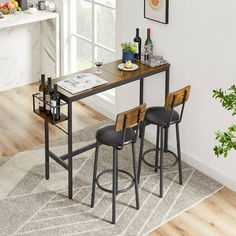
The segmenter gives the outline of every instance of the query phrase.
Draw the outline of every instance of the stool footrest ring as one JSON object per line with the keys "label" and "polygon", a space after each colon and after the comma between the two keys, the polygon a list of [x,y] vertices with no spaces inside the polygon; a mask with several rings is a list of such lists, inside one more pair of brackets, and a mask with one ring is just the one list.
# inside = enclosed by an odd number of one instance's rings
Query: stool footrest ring
{"label": "stool footrest ring", "polygon": [[[114,171],[111,169],[106,169],[108,170],[103,171],[97,175],[96,180],[95,180],[98,187],[102,190],[106,192],[110,193],[114,192],[110,189],[108,189],[102,186],[99,182],[99,178],[103,175],[108,173],[112,173]],[[118,189],[117,192],[118,193],[126,192],[127,191],[133,187],[134,185],[134,178],[130,173],[126,171],[121,169],[117,169],[117,171],[126,175],[130,177],[131,181],[131,184],[127,187],[123,189]]]}
{"label": "stool footrest ring", "polygon": [[[155,168],[161,169],[160,168],[159,164],[158,166],[156,166],[150,163],[146,160],[145,159],[145,155],[151,152],[155,152],[154,151],[156,152],[156,150],[160,151],[160,148],[153,148],[151,149],[150,149],[144,152],[142,156],[142,159],[144,163],[150,167]],[[174,156],[175,160],[173,163],[163,166],[164,169],[167,169],[172,167],[176,165],[178,161],[178,156],[173,152],[167,149],[166,149],[162,151],[166,153],[170,153]],[[160,159],[160,156],[159,157]]]}

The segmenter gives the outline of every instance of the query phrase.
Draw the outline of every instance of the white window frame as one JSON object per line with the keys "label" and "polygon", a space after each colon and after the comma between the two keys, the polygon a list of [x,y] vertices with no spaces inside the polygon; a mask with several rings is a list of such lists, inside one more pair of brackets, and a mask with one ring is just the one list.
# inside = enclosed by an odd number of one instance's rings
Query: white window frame
{"label": "white window frame", "polygon": [[[62,60],[61,62],[62,70],[62,75],[65,75],[71,72],[71,48],[72,47],[71,42],[72,42],[71,37],[74,37],[74,33],[72,36],[71,27],[71,21],[72,17],[71,12],[71,0],[58,0],[60,3],[61,25],[61,56]],[[115,97],[115,89],[96,95],[83,99],[83,102],[94,109],[103,114],[109,118],[115,120],[117,111]],[[109,50],[106,46],[100,44],[94,44],[94,48],[96,45],[103,48],[103,46],[105,50]],[[116,45],[117,41],[115,39],[115,48],[117,49]],[[104,4],[95,3],[98,5],[102,5]],[[116,50],[112,49],[115,54]],[[94,13],[93,15],[93,23],[94,21]],[[111,7],[106,5],[106,7],[111,8]],[[94,10],[94,4],[93,6],[93,12]],[[115,10],[117,15],[116,8]],[[93,31],[94,34],[94,28]],[[92,0],[87,0],[90,1]],[[117,21],[116,24],[117,26]],[[94,49],[93,52],[94,54]]]}
{"label": "white window frame", "polygon": [[[75,61],[77,56],[76,53],[76,50],[71,50],[77,46],[72,43],[73,42],[72,38],[74,37],[78,39],[84,40],[92,45],[92,65],[94,65],[96,54],[95,48],[101,48],[110,52],[114,53],[114,58],[115,56],[116,50],[108,47],[104,45],[97,42],[96,33],[95,35],[96,25],[96,20],[95,22],[96,17],[95,6],[100,6],[116,11],[116,7],[113,7],[105,4],[99,3],[94,0],[84,0],[92,4],[92,39],[87,38],[75,32],[73,32],[74,25],[72,25],[76,23],[71,19],[73,19],[77,16],[74,15],[76,11],[71,11],[71,7],[76,0],[68,0],[68,22],[69,44],[68,51],[69,71],[72,71],[72,67],[73,61]],[[75,54],[72,54],[72,52],[75,52]]]}

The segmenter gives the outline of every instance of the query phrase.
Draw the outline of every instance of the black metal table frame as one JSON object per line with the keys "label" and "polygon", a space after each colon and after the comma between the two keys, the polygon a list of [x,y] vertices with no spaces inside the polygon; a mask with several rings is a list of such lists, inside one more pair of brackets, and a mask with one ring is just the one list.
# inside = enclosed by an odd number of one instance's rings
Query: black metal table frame
{"label": "black metal table frame", "polygon": [[[49,159],[50,157],[68,171],[68,198],[71,199],[73,198],[73,157],[76,156],[93,148],[95,148],[95,142],[85,146],[76,150],[72,150],[72,105],[72,101],[62,94],[62,99],[68,103],[68,133],[67,131],[68,139],[68,153],[62,156],[58,156],[49,149],[49,122],[45,119],[44,125],[45,133],[45,176],[48,181],[49,178]],[[144,96],[143,92],[144,86],[144,79],[150,75],[134,79],[121,84],[111,86],[105,90],[101,91],[97,91],[92,92],[86,97],[94,95],[100,92],[102,92],[112,88],[118,87],[136,80],[140,80],[139,103],[142,104]],[[169,92],[169,66],[163,70],[154,74],[162,73],[160,72],[165,72],[165,99]],[[166,129],[165,134],[164,149],[167,150],[168,148],[168,129]],[[68,159],[68,164],[64,162]]]}

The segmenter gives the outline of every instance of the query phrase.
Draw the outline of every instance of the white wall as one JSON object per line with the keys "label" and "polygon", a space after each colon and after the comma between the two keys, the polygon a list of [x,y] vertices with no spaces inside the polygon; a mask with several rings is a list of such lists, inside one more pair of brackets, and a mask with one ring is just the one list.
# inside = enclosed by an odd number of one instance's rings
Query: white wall
{"label": "white wall", "polygon": [[[214,157],[213,148],[215,144],[214,133],[218,129],[223,130],[235,121],[230,112],[226,112],[217,101],[212,98],[212,90],[215,88],[221,88],[225,89],[235,83],[236,75],[236,32],[235,28],[236,16],[235,12],[236,6],[236,0],[229,0],[225,2],[218,0],[199,1],[189,0],[170,1],[169,18],[169,24],[165,25],[152,21],[143,18],[143,1],[131,0],[128,1],[117,1],[117,43],[119,52],[121,51],[119,46],[122,41],[131,41],[134,37],[136,27],[140,28],[142,39],[145,40],[146,28],[150,27],[152,31],[152,38],[156,48],[164,51],[164,57],[171,63],[170,80],[170,90],[172,91],[188,84],[192,86],[192,89],[189,101],[186,105],[185,113],[181,126],[181,135],[182,151],[187,162],[228,186],[236,191],[236,152],[232,150],[227,159]],[[146,80],[145,85],[145,100],[149,105],[159,104],[163,104],[164,84],[164,75],[158,75],[156,79]],[[122,110],[137,104],[138,100],[138,88],[137,83],[118,90],[117,95],[118,110]],[[170,146],[175,146],[174,129],[171,131]],[[148,137],[153,140],[154,134],[154,130],[149,129]]]}

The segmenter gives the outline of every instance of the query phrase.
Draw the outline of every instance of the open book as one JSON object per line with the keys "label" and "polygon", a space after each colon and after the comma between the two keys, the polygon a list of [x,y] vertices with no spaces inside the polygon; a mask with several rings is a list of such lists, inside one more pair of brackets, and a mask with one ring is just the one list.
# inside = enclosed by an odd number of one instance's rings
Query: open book
{"label": "open book", "polygon": [[64,89],[73,94],[81,92],[94,87],[102,85],[108,83],[106,80],[104,80],[97,76],[91,73],[81,73],[79,74],[74,76],[74,77],[66,79],[57,83],[57,85]]}

